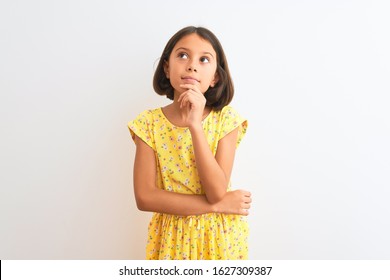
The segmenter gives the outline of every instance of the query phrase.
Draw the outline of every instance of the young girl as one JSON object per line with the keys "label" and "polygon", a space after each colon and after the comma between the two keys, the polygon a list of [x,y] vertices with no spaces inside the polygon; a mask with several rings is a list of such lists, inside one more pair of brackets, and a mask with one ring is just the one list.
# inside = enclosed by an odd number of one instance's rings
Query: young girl
{"label": "young girl", "polygon": [[221,44],[212,32],[204,28],[190,26],[178,31],[168,42],[163,52],[154,76],[153,85],[156,92],[161,95],[165,95],[173,101],[169,106],[145,111],[128,124],[131,135],[136,145],[136,152],[134,166],[134,189],[137,206],[140,210],[154,212],[149,225],[146,252],[146,259],[165,259],[185,260],[218,259],[222,260],[247,259],[248,253],[247,243],[248,235],[248,226],[246,220],[251,201],[251,194],[245,190],[230,190],[230,177],[233,165],[235,151],[246,131],[247,123],[229,104],[233,97],[234,90],[227,63]]}

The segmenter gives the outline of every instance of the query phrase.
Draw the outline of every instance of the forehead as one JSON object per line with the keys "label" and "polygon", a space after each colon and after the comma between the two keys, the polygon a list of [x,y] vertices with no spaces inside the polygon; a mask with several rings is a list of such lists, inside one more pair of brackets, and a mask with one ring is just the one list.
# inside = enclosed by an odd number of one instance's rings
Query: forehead
{"label": "forehead", "polygon": [[215,56],[217,54],[216,53],[210,42],[204,39],[197,34],[193,33],[185,36],[178,41],[174,47],[174,51],[180,48],[184,48],[195,53],[202,53],[206,52],[210,53]]}

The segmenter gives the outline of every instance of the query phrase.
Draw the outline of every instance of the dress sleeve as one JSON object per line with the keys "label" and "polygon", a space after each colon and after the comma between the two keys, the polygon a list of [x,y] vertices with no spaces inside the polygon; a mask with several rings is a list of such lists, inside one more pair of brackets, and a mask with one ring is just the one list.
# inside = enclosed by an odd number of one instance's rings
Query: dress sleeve
{"label": "dress sleeve", "polygon": [[135,140],[135,135],[136,135],[155,151],[155,143],[153,133],[153,117],[151,111],[145,111],[140,114],[133,120],[128,123],[128,126],[132,139]]}
{"label": "dress sleeve", "polygon": [[238,136],[236,145],[236,149],[238,147],[241,141],[246,133],[248,124],[247,120],[241,116],[240,116],[236,110],[229,106],[227,106],[222,109],[221,118],[221,130],[219,140],[235,129],[238,128]]}

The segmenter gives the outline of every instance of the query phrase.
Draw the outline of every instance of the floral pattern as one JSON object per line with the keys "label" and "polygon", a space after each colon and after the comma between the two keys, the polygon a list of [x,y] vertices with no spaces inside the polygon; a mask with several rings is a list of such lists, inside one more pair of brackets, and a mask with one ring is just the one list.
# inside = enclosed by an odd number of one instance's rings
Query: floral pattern
{"label": "floral pattern", "polygon": [[[149,225],[146,249],[146,259],[177,260],[227,260],[248,259],[248,249],[247,245],[249,230],[245,216],[214,213],[190,216],[180,216],[158,213],[154,213]],[[197,171],[190,132],[188,128],[174,126],[164,115],[161,108],[145,111],[138,115],[135,119],[127,124],[133,139],[136,135],[154,150],[156,157],[157,169],[157,187],[169,191],[188,194],[204,194]],[[201,123],[211,150],[215,156],[219,140],[236,128],[240,128],[236,145],[237,148],[247,130],[247,120],[243,119],[231,106],[226,106],[220,111],[212,111]]]}

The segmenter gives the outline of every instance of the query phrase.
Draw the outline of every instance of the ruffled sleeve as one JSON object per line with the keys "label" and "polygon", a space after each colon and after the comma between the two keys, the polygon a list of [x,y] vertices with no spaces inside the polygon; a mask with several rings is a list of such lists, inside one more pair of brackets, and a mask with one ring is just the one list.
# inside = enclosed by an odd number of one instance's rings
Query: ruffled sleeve
{"label": "ruffled sleeve", "polygon": [[136,118],[128,123],[128,126],[132,139],[135,140],[135,135],[136,135],[154,150],[156,150],[153,132],[153,115],[151,110],[147,110],[138,115]]}
{"label": "ruffled sleeve", "polygon": [[220,131],[219,140],[235,129],[238,128],[238,136],[236,146],[237,148],[246,133],[248,124],[247,120],[241,116],[239,114],[236,110],[229,106],[225,106],[222,110],[221,115],[221,127]]}

